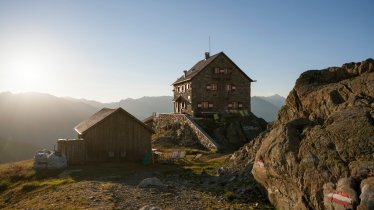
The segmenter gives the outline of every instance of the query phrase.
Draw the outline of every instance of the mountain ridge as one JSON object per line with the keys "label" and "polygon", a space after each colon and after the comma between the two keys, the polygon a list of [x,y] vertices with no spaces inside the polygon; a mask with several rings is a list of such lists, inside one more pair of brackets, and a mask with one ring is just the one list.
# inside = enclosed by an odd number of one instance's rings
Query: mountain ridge
{"label": "mountain ridge", "polygon": [[[75,125],[92,115],[96,112],[105,107],[110,108],[117,108],[120,106],[136,117],[141,120],[150,116],[153,112],[162,113],[168,113],[172,112],[172,96],[146,96],[136,99],[129,98],[118,101],[120,102],[102,103],[97,101],[84,99],[78,99],[70,97],[58,97],[50,94],[30,92],[26,93],[21,93],[1,92],[0,97],[0,135],[1,140],[9,142],[16,142],[17,147],[13,146],[4,147],[0,148],[0,152],[6,148],[12,148],[14,149],[7,149],[7,155],[0,156],[0,162],[6,162],[25,159],[23,157],[32,157],[36,149],[40,148],[53,149],[57,139],[62,138],[76,138],[76,134],[74,130]],[[258,103],[257,97],[253,97],[253,101],[252,111],[258,116],[263,118],[267,121],[272,121],[280,109],[263,99]],[[19,150],[15,149],[21,147],[25,148],[25,152],[16,159],[13,154],[20,154]],[[263,107],[270,107],[267,114]]]}

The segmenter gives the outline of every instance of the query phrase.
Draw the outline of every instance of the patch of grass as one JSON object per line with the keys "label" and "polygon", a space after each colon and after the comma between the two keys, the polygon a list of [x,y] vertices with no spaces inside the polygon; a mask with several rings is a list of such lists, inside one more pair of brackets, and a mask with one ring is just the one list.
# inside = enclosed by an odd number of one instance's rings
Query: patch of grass
{"label": "patch of grass", "polygon": [[222,195],[229,201],[233,201],[237,197],[235,193],[231,191],[227,191]]}
{"label": "patch of grass", "polygon": [[11,183],[8,181],[4,180],[0,180],[0,192],[6,191],[5,190],[9,187]]}
{"label": "patch of grass", "polygon": [[35,175],[35,172],[32,167],[32,161],[21,161],[19,162],[13,163],[0,165],[0,180],[8,180],[13,183],[24,180],[28,180],[32,179]]}
{"label": "patch of grass", "polygon": [[21,189],[21,190],[25,192],[29,192],[37,189],[42,187],[51,186],[59,185],[72,182],[74,181],[71,179],[55,179],[53,180],[49,180],[40,182],[36,181],[24,184]]}
{"label": "patch of grass", "polygon": [[223,165],[227,158],[227,156],[221,156],[216,158],[215,158],[204,161],[191,161],[191,164],[189,165],[183,166],[184,169],[189,170],[193,173],[198,175],[202,175],[206,174],[210,175],[214,175],[217,169]]}

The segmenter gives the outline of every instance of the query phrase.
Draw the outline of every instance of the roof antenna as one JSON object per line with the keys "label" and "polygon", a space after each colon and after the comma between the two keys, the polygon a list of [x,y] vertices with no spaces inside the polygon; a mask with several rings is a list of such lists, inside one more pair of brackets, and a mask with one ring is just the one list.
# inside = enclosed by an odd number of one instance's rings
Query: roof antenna
{"label": "roof antenna", "polygon": [[209,35],[209,54],[211,51],[211,39]]}

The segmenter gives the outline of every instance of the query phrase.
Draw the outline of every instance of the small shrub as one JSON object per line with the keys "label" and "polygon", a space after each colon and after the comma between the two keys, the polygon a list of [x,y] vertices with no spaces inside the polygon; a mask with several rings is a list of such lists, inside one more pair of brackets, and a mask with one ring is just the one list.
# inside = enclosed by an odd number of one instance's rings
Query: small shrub
{"label": "small shrub", "polygon": [[4,180],[0,180],[0,192],[2,192],[6,190],[10,186],[10,182]]}
{"label": "small shrub", "polygon": [[236,194],[235,193],[230,191],[227,191],[223,194],[224,196],[227,200],[232,201],[236,198]]}

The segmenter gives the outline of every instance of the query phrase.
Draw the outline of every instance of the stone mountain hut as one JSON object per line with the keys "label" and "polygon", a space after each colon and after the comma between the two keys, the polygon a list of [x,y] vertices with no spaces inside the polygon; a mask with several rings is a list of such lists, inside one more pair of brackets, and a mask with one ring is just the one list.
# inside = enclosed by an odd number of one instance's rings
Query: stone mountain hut
{"label": "stone mountain hut", "polygon": [[121,108],[114,109],[104,108],[87,119],[75,126],[75,130],[78,134],[78,140],[58,140],[58,151],[66,155],[69,164],[89,162],[123,161],[127,160],[131,160],[135,161],[142,160],[146,153],[151,151],[151,135],[153,134],[153,130],[142,122]]}
{"label": "stone mountain hut", "polygon": [[174,113],[182,113],[194,116],[198,116],[202,114],[226,112],[236,112],[242,110],[251,111],[251,83],[256,82],[246,75],[225,53],[221,52],[212,56],[208,53],[205,53],[205,58],[199,61],[189,70],[185,70],[183,75],[172,84],[173,85],[174,99],[173,98]]}

